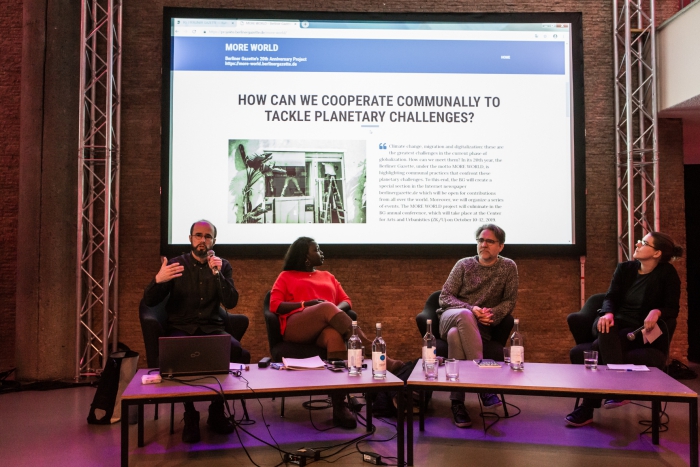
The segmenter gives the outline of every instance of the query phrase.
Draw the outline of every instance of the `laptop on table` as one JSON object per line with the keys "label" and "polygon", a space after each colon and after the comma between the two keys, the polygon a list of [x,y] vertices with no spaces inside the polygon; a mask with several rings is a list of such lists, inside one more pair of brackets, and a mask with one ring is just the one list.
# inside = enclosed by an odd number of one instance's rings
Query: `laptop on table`
{"label": "laptop on table", "polygon": [[208,336],[159,337],[159,368],[161,377],[194,376],[229,373],[230,348],[231,344],[230,335],[212,335]]}

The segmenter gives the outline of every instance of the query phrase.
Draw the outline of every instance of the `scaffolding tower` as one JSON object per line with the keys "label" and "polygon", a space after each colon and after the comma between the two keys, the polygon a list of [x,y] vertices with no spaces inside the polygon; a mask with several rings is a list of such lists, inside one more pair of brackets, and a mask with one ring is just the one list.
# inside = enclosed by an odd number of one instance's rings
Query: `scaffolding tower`
{"label": "scaffolding tower", "polygon": [[120,110],[122,23],[122,3],[118,0],[83,0],[81,10],[81,33],[80,64],[77,237],[76,293],[77,297],[76,344],[75,378],[101,373],[110,352],[116,350],[118,317],[117,300],[118,280],[118,257]]}
{"label": "scaffolding tower", "polygon": [[618,261],[631,259],[637,239],[652,230],[659,230],[659,185],[657,108],[655,23],[654,0],[613,0],[614,58],[616,70],[614,89],[615,93],[616,155],[618,222]]}

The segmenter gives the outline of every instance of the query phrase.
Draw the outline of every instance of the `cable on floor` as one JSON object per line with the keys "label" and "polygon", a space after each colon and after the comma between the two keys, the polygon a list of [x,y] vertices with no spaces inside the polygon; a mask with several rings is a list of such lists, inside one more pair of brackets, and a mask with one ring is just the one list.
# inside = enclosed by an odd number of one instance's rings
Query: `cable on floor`
{"label": "cable on floor", "polygon": [[[502,419],[508,419],[516,417],[521,413],[521,409],[518,406],[504,401],[501,403],[518,411],[514,414],[510,414],[507,416],[502,416],[495,412],[484,412],[480,396],[478,398],[479,402],[480,410],[479,416],[482,418],[484,426],[484,434],[492,427]],[[496,418],[491,424],[486,425],[486,418]]]}

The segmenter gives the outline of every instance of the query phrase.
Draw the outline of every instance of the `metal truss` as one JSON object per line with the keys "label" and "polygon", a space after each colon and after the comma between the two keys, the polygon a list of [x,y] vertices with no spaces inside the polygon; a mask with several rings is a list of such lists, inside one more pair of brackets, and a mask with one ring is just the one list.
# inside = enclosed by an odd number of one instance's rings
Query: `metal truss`
{"label": "metal truss", "polygon": [[636,239],[652,230],[659,230],[659,195],[658,142],[655,25],[654,0],[613,0],[614,56],[616,69],[615,84],[616,156],[618,211],[618,261],[630,259],[634,251]]}
{"label": "metal truss", "polygon": [[118,252],[120,125],[121,55],[122,43],[122,5],[120,0],[83,0],[81,18],[80,104],[79,115],[77,254],[76,284],[77,302],[76,357],[75,378],[100,373],[110,352],[116,349],[118,322],[117,296],[118,284]]}

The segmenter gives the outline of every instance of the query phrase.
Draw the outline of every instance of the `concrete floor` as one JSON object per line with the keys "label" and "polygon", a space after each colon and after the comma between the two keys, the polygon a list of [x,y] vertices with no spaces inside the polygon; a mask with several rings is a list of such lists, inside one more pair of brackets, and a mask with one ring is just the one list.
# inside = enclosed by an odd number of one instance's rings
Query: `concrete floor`
{"label": "concrete floor", "polygon": [[[652,445],[650,434],[640,434],[645,428],[639,421],[650,420],[650,409],[632,404],[612,410],[597,410],[592,425],[576,429],[565,427],[564,416],[573,409],[573,399],[515,396],[507,396],[508,403],[519,407],[522,412],[514,418],[501,420],[484,434],[476,395],[468,395],[466,404],[474,423],[471,428],[460,429],[453,426],[447,393],[436,393],[427,414],[425,431],[421,433],[415,420],[414,466],[460,466],[464,465],[523,466],[681,466],[689,464],[688,418],[687,404],[669,403],[665,409],[670,417],[667,432],[661,433],[659,446]],[[87,424],[86,419],[96,389],[86,386],[46,391],[28,391],[0,394],[0,463],[7,466],[118,466],[120,461],[120,425],[98,426]],[[202,442],[190,446],[181,442],[183,405],[176,404],[175,434],[169,435],[169,405],[160,405],[160,420],[153,420],[154,406],[146,406],[145,447],[136,448],[136,426],[131,426],[129,462],[134,466],[199,466],[248,465],[277,466],[283,461],[275,449],[241,431],[240,440],[236,435],[222,436],[209,431],[206,426],[207,403],[197,403],[201,414]],[[348,430],[337,428],[319,431],[330,427],[331,409],[308,411],[301,406],[308,398],[286,398],[286,418],[280,418],[280,400],[248,401],[248,409],[255,424],[243,427],[262,440],[292,452],[303,447],[325,447],[347,442],[364,434],[364,429]],[[358,445],[360,450],[377,452],[395,465],[396,448],[394,419],[377,420],[377,432]],[[316,464],[331,462],[338,465],[367,465],[353,442],[348,448]],[[681,381],[695,391],[700,392],[700,379]],[[323,455],[335,453],[340,448],[328,448]],[[237,418],[241,415],[241,404],[236,402]],[[510,407],[511,415],[518,411]]]}

